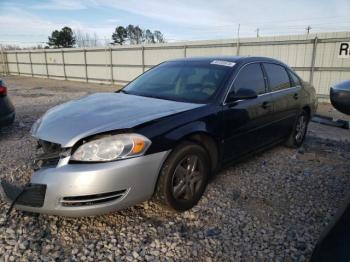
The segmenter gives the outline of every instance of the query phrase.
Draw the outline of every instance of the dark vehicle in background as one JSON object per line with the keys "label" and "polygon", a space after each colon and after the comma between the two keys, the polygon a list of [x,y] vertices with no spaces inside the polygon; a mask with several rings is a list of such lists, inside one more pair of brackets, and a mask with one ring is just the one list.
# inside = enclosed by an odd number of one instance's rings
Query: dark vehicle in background
{"label": "dark vehicle in background", "polygon": [[326,262],[330,261],[335,262],[350,262],[350,198],[350,194],[349,193],[347,199],[343,206],[336,214],[333,220],[329,224],[322,234],[318,241],[311,257],[310,262]]}
{"label": "dark vehicle in background", "polygon": [[334,107],[335,108],[342,113],[350,115],[350,80],[349,80],[338,83],[330,88],[330,98],[331,102]]}
{"label": "dark vehicle in background", "polygon": [[[334,218],[329,224],[322,234],[313,252],[310,262],[326,262],[330,261],[339,262],[350,262],[350,192],[343,206],[337,213]],[[347,80],[334,85],[330,89],[330,99],[333,106],[339,111],[350,116],[350,80]]]}
{"label": "dark vehicle in background", "polygon": [[15,118],[15,109],[7,94],[7,88],[4,81],[1,78],[0,80],[0,127],[11,124],[14,120]]}
{"label": "dark vehicle in background", "polygon": [[33,125],[32,134],[38,141],[39,151],[30,184],[24,190],[2,180],[0,190],[7,199],[17,202],[16,208],[28,211],[70,216],[96,215],[114,211],[146,200],[152,197],[160,203],[173,210],[180,211],[188,210],[197,204],[205,190],[209,177],[223,166],[280,143],[293,147],[300,147],[304,140],[308,123],[317,107],[314,88],[301,80],[290,67],[274,59],[259,57],[209,57],[183,59],[165,62],[147,71],[116,93],[98,93],[62,104],[51,109]]}

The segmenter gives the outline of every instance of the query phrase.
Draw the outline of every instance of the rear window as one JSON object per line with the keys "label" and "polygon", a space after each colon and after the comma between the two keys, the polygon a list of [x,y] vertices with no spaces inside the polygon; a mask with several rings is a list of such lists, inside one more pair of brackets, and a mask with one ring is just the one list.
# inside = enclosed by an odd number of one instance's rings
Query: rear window
{"label": "rear window", "polygon": [[291,86],[289,77],[285,68],[281,66],[276,64],[264,63],[264,67],[269,81],[269,85],[271,89],[271,91],[277,91],[292,87]]}

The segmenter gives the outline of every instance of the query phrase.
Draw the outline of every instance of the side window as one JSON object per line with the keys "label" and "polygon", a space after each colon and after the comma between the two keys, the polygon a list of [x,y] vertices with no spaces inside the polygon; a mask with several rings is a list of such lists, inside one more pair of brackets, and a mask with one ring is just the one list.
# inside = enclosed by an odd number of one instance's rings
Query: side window
{"label": "side window", "polygon": [[241,88],[250,89],[251,89],[257,92],[257,94],[261,94],[265,93],[265,82],[262,70],[260,64],[256,63],[252,64],[250,64],[244,67],[239,73],[237,77],[234,82],[234,90],[236,91]]}
{"label": "side window", "polygon": [[294,84],[293,86],[301,86],[301,83],[299,78],[293,71],[289,71],[290,73],[290,75]]}
{"label": "side window", "polygon": [[289,77],[285,68],[279,65],[275,64],[264,63],[264,67],[268,77],[271,90],[272,91],[276,91],[288,88],[292,87],[291,86],[291,85]]}

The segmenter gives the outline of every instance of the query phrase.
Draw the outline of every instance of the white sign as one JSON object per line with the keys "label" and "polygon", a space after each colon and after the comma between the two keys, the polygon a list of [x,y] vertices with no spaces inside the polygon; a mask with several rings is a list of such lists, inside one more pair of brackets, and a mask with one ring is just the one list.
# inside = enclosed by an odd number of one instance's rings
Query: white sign
{"label": "white sign", "polygon": [[211,64],[220,65],[225,66],[232,67],[236,64],[233,62],[226,61],[220,60],[215,60],[210,63]]}
{"label": "white sign", "polygon": [[338,53],[338,57],[341,58],[350,58],[350,42],[341,42],[339,45]]}

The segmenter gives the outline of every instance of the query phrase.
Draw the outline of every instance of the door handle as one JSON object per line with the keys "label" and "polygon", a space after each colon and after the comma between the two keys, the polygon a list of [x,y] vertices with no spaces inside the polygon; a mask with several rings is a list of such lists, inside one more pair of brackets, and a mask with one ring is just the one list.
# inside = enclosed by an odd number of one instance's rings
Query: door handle
{"label": "door handle", "polygon": [[298,99],[299,97],[298,93],[295,93],[293,96],[294,99]]}
{"label": "door handle", "polygon": [[266,101],[262,103],[262,108],[267,109],[271,107],[271,102]]}

